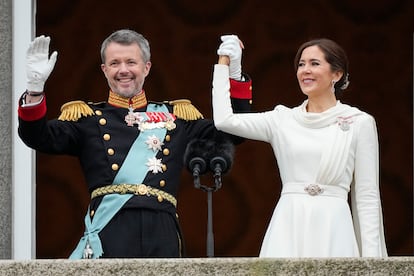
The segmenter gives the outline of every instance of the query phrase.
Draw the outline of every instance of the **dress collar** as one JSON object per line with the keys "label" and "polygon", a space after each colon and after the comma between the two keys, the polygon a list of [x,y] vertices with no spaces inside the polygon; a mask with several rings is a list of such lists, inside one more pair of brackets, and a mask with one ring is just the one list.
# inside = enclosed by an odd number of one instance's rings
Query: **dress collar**
{"label": "dress collar", "polygon": [[305,100],[301,105],[294,108],[293,110],[295,119],[301,124],[306,127],[313,128],[320,128],[325,127],[338,122],[338,119],[350,117],[358,115],[362,113],[359,109],[350,106],[346,104],[343,104],[339,101],[337,101],[336,105],[320,113],[311,113],[306,111],[308,100]]}
{"label": "dress collar", "polygon": [[136,109],[147,105],[147,101],[144,89],[138,94],[131,98],[129,98],[123,97],[117,94],[110,90],[109,93],[108,103],[114,106],[123,108],[127,108],[131,107],[134,109]]}

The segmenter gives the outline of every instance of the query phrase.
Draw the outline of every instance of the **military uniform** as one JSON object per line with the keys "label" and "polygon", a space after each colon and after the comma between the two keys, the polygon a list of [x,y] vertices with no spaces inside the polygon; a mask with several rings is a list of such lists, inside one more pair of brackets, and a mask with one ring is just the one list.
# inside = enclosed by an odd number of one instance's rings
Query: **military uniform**
{"label": "military uniform", "polygon": [[[179,186],[184,154],[187,144],[193,139],[212,139],[223,134],[216,130],[212,121],[203,118],[202,114],[187,100],[153,103],[148,103],[144,92],[130,99],[123,98],[110,91],[108,102],[99,103],[69,102],[62,106],[60,118],[51,120],[46,120],[46,102],[45,97],[39,105],[28,107],[19,106],[19,136],[30,147],[41,152],[52,154],[65,154],[78,157],[91,194],[91,200],[85,220],[85,234],[70,258],[128,257],[182,257],[183,247],[176,212],[176,198]],[[237,82],[232,80],[231,90],[234,112],[250,111],[251,98],[251,81]]]}

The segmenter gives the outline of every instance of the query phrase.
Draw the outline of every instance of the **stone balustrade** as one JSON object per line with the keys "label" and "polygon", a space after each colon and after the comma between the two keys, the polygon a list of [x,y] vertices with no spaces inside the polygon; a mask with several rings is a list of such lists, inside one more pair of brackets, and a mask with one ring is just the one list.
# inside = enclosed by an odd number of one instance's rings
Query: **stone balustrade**
{"label": "stone balustrade", "polygon": [[380,259],[376,258],[346,258],[304,259],[242,258],[193,258],[171,259],[109,259],[87,260],[48,259],[30,260],[25,261],[5,260],[0,260],[0,275],[28,275],[32,276],[63,275],[97,275],[101,276],[110,275],[224,275],[228,276],[239,275],[377,275],[414,275],[414,257],[392,257]]}

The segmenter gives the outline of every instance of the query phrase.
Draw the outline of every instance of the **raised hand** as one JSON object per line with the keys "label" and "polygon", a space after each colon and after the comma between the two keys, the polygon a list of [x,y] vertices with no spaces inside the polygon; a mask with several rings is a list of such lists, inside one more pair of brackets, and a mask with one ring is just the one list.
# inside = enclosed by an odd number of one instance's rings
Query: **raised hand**
{"label": "raised hand", "polygon": [[242,72],[241,67],[242,49],[244,49],[243,43],[240,40],[237,35],[224,35],[220,37],[222,41],[216,53],[220,56],[228,56],[229,60],[230,60],[229,65],[229,74],[230,78],[238,80],[242,79],[241,78],[241,74]]}
{"label": "raised hand", "polygon": [[57,58],[57,53],[58,52],[54,51],[49,58],[49,51],[50,37],[46,37],[42,35],[42,36],[37,37],[31,42],[27,51],[26,58],[27,87],[27,90],[32,93],[42,93],[44,88],[44,84],[52,71],[55,65]]}

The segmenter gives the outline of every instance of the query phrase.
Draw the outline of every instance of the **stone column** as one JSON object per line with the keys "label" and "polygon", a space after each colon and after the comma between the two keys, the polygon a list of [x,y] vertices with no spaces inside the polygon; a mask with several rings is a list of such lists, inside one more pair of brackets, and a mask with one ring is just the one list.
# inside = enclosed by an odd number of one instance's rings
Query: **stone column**
{"label": "stone column", "polygon": [[12,0],[0,0],[0,88],[0,164],[0,259],[11,259],[12,224],[11,220],[12,214],[11,202],[12,198],[11,194],[12,188],[12,130],[14,129],[12,125],[12,46]]}

